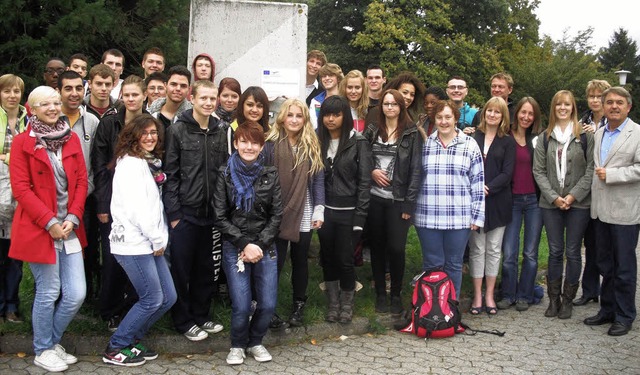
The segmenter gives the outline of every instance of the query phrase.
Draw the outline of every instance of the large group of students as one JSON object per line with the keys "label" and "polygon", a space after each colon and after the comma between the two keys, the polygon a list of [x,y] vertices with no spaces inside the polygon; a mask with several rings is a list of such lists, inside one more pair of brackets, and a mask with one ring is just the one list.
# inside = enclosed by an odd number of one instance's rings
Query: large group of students
{"label": "large group of students", "polygon": [[[544,225],[549,243],[546,317],[571,318],[573,307],[600,300],[599,314],[584,320],[585,325],[611,324],[607,334],[617,336],[628,333],[636,316],[636,247],[640,225],[640,126],[627,117],[632,103],[627,90],[593,79],[586,88],[589,110],[579,117],[574,93],[562,89],[553,96],[546,128],[537,101],[530,96],[512,102],[513,78],[505,72],[490,77],[491,98],[479,109],[464,101],[469,90],[463,76],[451,76],[445,88],[426,85],[408,71],[388,80],[380,65],[345,73],[316,49],[307,54],[306,98],[286,98],[270,124],[270,101],[259,85],[242,89],[238,80],[225,76],[217,85],[214,57],[199,53],[191,65],[165,68],[162,50],[151,47],[142,58],[144,78],[134,75],[121,78],[125,65],[123,52],[110,48],[90,70],[85,55],[49,59],[43,71],[44,84],[31,91],[23,107],[24,81],[13,73],[0,76],[0,315],[8,323],[22,323],[18,293],[23,261],[28,262],[36,285],[32,312],[35,364],[49,371],[63,371],[78,360],[60,345],[61,337],[87,296],[98,299],[99,314],[113,333],[101,358],[106,364],[139,366],[159,355],[142,343],[150,327],[169,311],[176,330],[190,341],[200,341],[224,329],[210,317],[216,285],[225,279],[232,307],[228,364],[242,364],[248,354],[261,363],[273,359],[261,341],[269,329],[303,326],[309,275],[309,253],[313,230],[319,238],[327,321],[347,324],[352,321],[357,284],[354,257],[356,247],[369,247],[376,313],[402,314],[406,246],[409,227],[414,225],[422,248],[422,270],[442,269],[450,276],[459,297],[466,251],[473,288],[470,315],[494,315],[505,309],[527,310],[534,302],[539,243]],[[292,311],[285,319],[276,314],[279,279],[287,257],[291,258]],[[584,240],[586,262],[583,270],[581,250]],[[582,297],[575,299],[582,280]],[[501,288],[496,284],[501,269]]]}

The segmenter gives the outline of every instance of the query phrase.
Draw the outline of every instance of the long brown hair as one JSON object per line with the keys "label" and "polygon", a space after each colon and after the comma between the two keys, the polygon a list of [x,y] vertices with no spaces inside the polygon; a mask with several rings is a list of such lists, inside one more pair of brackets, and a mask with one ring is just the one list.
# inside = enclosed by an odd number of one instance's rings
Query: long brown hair
{"label": "long brown hair", "polygon": [[377,123],[379,136],[380,136],[383,142],[387,142],[389,136],[386,123],[386,117],[383,110],[384,99],[388,94],[392,95],[395,101],[399,105],[400,111],[396,132],[397,137],[399,140],[399,137],[412,122],[407,110],[403,96],[397,89],[388,89],[380,96],[378,120]]}
{"label": "long brown hair", "polygon": [[151,125],[155,125],[158,135],[157,143],[155,149],[150,153],[154,156],[161,159],[164,151],[163,147],[164,139],[164,126],[156,119],[148,113],[143,113],[135,116],[123,129],[119,136],[114,155],[114,162],[123,156],[128,155],[140,158],[144,158],[147,152],[140,147],[139,142],[146,128]]}

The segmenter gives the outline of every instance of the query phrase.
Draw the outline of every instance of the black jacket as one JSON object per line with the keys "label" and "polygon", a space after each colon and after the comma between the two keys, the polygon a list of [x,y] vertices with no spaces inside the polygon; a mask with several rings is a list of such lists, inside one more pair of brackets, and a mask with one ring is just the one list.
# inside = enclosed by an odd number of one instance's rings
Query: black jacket
{"label": "black jacket", "polygon": [[110,213],[110,204],[112,192],[112,183],[114,170],[108,168],[108,165],[112,162],[119,135],[124,126],[126,111],[123,111],[107,116],[101,119],[96,131],[91,153],[91,162],[94,175],[94,184],[95,188],[94,193],[97,200],[97,213]]}
{"label": "black jacket", "polygon": [[[392,180],[392,191],[394,201],[400,201],[402,206],[402,212],[413,215],[415,211],[417,198],[421,184],[421,164],[423,139],[417,128],[414,124],[410,124],[404,131],[399,140],[394,165]],[[378,127],[370,124],[363,134],[371,146],[378,137]]]}
{"label": "black jacket", "polygon": [[[516,143],[514,139],[510,134],[502,137],[495,137],[484,160],[485,185],[489,188],[489,193],[485,199],[485,224],[483,228],[485,233],[499,227],[505,226],[512,222],[512,179],[515,162]],[[473,135],[482,153],[484,153],[484,146],[485,134],[478,130]]]}
{"label": "black jacket", "polygon": [[266,253],[273,243],[278,234],[283,211],[281,193],[277,170],[275,166],[265,166],[260,176],[255,180],[253,185],[255,197],[251,211],[247,212],[235,206],[233,194],[233,184],[226,166],[221,166],[219,170],[215,193],[215,226],[222,233],[224,240],[231,242],[241,252],[247,244],[253,243],[258,246]]}
{"label": "black jacket", "polygon": [[210,115],[208,129],[203,131],[193,117],[193,109],[184,112],[176,123],[167,128],[165,140],[165,151],[164,170],[167,176],[163,189],[163,202],[169,221],[182,219],[185,215],[203,220],[214,219],[214,193],[219,167],[225,165],[228,158],[228,150],[226,136],[226,130],[219,126],[220,121]]}
{"label": "black jacket", "polygon": [[333,160],[325,160],[325,206],[342,207],[355,207],[354,226],[364,227],[368,211],[371,185],[372,157],[370,144],[362,135],[353,131],[351,136],[345,143],[344,147],[338,152]]}

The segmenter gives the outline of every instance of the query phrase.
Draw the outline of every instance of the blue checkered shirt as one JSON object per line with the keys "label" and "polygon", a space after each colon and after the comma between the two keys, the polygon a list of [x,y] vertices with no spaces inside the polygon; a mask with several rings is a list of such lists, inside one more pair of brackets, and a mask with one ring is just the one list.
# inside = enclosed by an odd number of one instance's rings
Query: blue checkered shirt
{"label": "blue checkered shirt", "polygon": [[470,228],[471,223],[483,228],[485,213],[484,178],[483,158],[479,147],[474,139],[459,131],[457,136],[445,148],[438,138],[438,133],[434,132],[423,145],[422,154],[422,167],[423,177],[415,215],[415,226],[431,229],[446,230]]}

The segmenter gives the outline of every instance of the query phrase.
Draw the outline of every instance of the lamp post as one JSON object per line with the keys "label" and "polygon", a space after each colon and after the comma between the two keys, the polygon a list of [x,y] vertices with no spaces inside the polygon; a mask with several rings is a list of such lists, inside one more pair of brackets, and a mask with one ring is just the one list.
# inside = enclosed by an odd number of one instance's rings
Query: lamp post
{"label": "lamp post", "polygon": [[624,86],[626,83],[627,79],[627,75],[631,73],[630,71],[626,70],[620,70],[615,72],[614,72],[618,77],[620,86]]}

